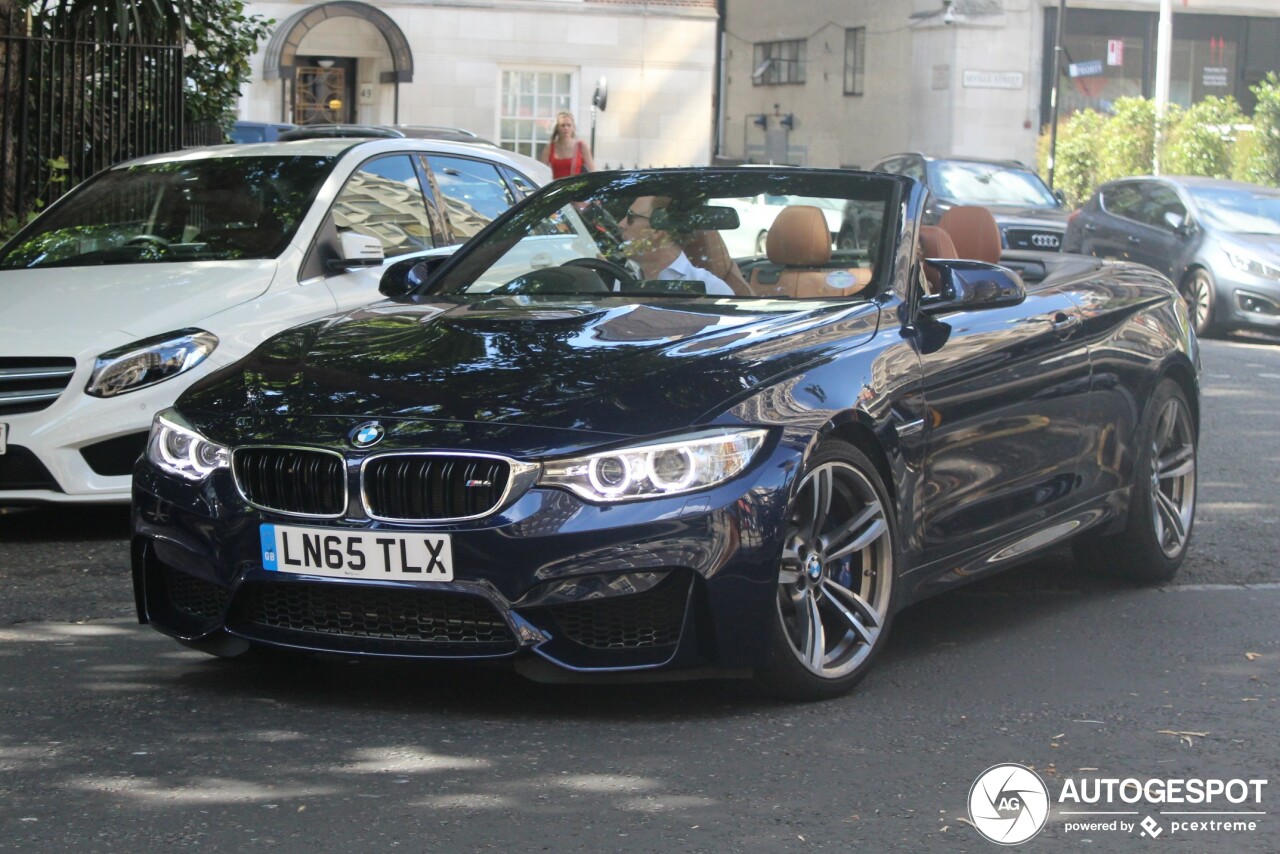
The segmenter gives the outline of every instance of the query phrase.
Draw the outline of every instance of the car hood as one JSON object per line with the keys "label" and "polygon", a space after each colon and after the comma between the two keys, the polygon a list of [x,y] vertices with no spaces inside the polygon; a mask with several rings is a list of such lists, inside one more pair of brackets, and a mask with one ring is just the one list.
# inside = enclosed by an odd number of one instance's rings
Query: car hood
{"label": "car hood", "polygon": [[[271,339],[247,358],[201,381],[179,399],[178,410],[198,424],[234,415],[240,425],[258,423],[272,441],[282,441],[280,416],[289,416],[288,429],[301,429],[299,415],[347,424],[341,436],[361,419],[407,419],[433,423],[432,433],[451,433],[450,443],[502,435],[510,452],[523,442],[511,439],[520,427],[616,436],[656,434],[712,419],[731,401],[804,365],[871,337],[880,314],[876,304],[799,303],[763,300],[659,300],[637,303],[622,299],[588,302],[542,297],[472,298],[467,302],[440,301],[422,305],[380,304],[345,315],[297,327]],[[248,438],[239,428],[233,442]]]}
{"label": "car hood", "polygon": [[1060,230],[1065,229],[1068,215],[1066,211],[1059,209],[1049,209],[1008,205],[988,205],[987,207],[992,213],[997,222],[1002,225],[1029,225],[1050,226]]}
{"label": "car hood", "polygon": [[0,271],[0,355],[76,355],[91,351],[95,353],[148,336],[201,325],[209,316],[259,296],[270,284],[276,269],[275,260],[213,261],[185,264],[151,264],[116,266],[44,268]]}
{"label": "car hood", "polygon": [[1238,246],[1241,250],[1258,256],[1262,259],[1273,263],[1280,258],[1280,235],[1229,233],[1224,236],[1231,245]]}

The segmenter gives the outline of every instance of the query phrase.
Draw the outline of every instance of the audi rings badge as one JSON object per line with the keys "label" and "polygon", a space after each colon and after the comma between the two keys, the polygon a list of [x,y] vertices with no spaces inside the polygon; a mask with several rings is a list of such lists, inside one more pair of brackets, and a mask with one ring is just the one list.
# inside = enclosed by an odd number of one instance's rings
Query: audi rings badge
{"label": "audi rings badge", "polygon": [[1060,238],[1057,234],[1038,233],[1031,236],[1031,242],[1036,248],[1057,249],[1060,244]]}

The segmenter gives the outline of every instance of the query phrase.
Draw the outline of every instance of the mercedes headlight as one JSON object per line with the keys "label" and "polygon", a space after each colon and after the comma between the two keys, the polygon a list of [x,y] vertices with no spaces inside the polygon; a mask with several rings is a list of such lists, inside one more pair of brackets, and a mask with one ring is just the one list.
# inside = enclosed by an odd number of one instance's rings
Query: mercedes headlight
{"label": "mercedes headlight", "polygon": [[219,340],[211,333],[197,329],[185,329],[136,342],[104,353],[97,358],[92,375],[85,390],[87,394],[99,397],[109,397],[143,388],[163,381],[192,369],[212,353]]}
{"label": "mercedes headlight", "polygon": [[727,481],[743,471],[764,442],[768,431],[761,429],[718,429],[591,455],[546,462],[539,482],[541,486],[563,487],[592,502],[616,502],[673,495],[699,490]]}
{"label": "mercedes headlight", "polygon": [[1254,275],[1274,279],[1280,279],[1280,267],[1265,262],[1253,256],[1230,247],[1224,247],[1224,253],[1232,265],[1239,270]]}
{"label": "mercedes headlight", "polygon": [[150,462],[166,472],[189,480],[198,481],[205,479],[216,470],[230,467],[231,449],[211,441],[200,435],[170,408],[157,414],[154,418],[147,446],[147,456]]}

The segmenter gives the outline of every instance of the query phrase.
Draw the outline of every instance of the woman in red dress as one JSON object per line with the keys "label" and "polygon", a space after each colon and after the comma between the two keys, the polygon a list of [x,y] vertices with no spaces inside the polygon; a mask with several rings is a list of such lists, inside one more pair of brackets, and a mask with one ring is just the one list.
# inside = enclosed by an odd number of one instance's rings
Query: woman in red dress
{"label": "woman in red dress", "polygon": [[559,112],[556,118],[556,128],[549,142],[543,149],[540,159],[551,167],[554,179],[596,170],[589,144],[576,137],[576,122],[569,112]]}

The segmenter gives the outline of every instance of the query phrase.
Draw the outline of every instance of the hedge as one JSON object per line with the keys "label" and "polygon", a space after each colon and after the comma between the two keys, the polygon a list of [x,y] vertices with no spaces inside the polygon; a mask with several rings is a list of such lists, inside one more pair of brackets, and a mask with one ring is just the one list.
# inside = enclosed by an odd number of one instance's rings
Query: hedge
{"label": "hedge", "polygon": [[[1110,115],[1088,110],[1075,113],[1059,125],[1054,173],[1055,188],[1062,191],[1069,206],[1081,206],[1101,183],[1126,176],[1159,173],[1226,178],[1280,187],[1280,75],[1273,71],[1251,90],[1258,99],[1251,124],[1234,98],[1208,98],[1186,109],[1171,104],[1160,127],[1159,164],[1154,103],[1144,98],[1118,98]],[[1039,140],[1038,150],[1042,174],[1048,174],[1048,131]]]}

